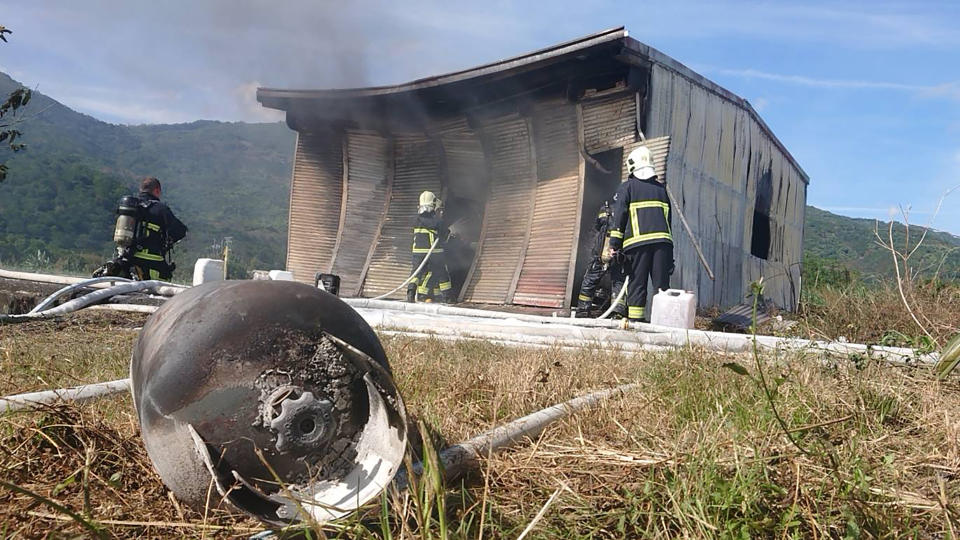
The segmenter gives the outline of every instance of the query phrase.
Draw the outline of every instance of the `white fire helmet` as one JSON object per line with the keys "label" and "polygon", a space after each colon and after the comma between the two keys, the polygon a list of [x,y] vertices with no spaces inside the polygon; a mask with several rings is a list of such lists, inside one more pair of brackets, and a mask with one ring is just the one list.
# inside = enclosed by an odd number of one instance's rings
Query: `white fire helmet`
{"label": "white fire helmet", "polygon": [[633,150],[627,157],[627,165],[628,173],[632,174],[641,180],[645,180],[650,178],[656,176],[656,173],[651,152],[646,146],[640,146]]}
{"label": "white fire helmet", "polygon": [[418,213],[424,213],[434,211],[437,209],[440,204],[439,200],[433,192],[429,191],[425,191],[420,194],[419,201]]}

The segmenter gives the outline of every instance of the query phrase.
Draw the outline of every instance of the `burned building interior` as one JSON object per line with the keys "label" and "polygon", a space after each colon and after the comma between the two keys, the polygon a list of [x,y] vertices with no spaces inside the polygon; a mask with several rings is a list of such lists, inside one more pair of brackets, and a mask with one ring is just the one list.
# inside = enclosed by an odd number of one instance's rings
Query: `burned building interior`
{"label": "burned building interior", "polygon": [[411,274],[411,229],[421,191],[434,190],[445,202],[445,216],[454,235],[446,250],[456,296],[461,302],[569,308],[589,258],[593,222],[603,201],[610,199],[625,173],[624,157],[641,143],[652,149],[659,174],[664,176],[716,276],[711,280],[700,263],[693,244],[675,216],[672,223],[676,264],[671,286],[696,292],[700,305],[726,307],[743,302],[751,282],[763,276],[768,299],[789,310],[799,299],[802,232],[808,177],[747,102],[617,28],[517,57],[453,73],[392,86],[320,90],[258,89],[257,98],[264,106],[285,111],[288,126],[298,133],[290,198],[287,267],[298,281],[312,282],[317,271],[340,275],[342,296],[374,297],[393,289]]}

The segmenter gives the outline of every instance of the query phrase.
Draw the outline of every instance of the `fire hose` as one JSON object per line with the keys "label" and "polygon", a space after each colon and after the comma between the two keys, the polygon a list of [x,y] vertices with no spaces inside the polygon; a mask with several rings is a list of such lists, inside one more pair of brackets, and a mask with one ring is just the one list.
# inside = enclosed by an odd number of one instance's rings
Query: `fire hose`
{"label": "fire hose", "polygon": [[35,306],[29,313],[35,313],[44,311],[50,306],[59,298],[80,289],[99,283],[109,282],[116,283],[133,281],[127,278],[110,276],[93,278],[63,287],[52,294]]}
{"label": "fire hose", "polygon": [[430,247],[423,260],[413,273],[397,287],[388,292],[373,298],[373,300],[379,300],[387,297],[399,290],[403,287],[411,282],[421,272],[440,239],[438,236]]}
{"label": "fire hose", "polygon": [[[55,307],[39,311],[32,311],[26,314],[0,314],[0,324],[9,323],[20,323],[51,318],[67,314],[104,301],[113,296],[127,293],[154,290],[170,286],[165,282],[154,280],[148,281],[136,281],[128,282],[105,289],[100,289]],[[39,305],[48,305],[60,295],[59,291],[44,301]]]}
{"label": "fire hose", "polygon": [[612,300],[610,306],[603,314],[598,317],[598,319],[605,319],[614,312],[617,305],[624,296],[627,290],[629,282],[629,276],[626,276],[623,284],[615,299]]}

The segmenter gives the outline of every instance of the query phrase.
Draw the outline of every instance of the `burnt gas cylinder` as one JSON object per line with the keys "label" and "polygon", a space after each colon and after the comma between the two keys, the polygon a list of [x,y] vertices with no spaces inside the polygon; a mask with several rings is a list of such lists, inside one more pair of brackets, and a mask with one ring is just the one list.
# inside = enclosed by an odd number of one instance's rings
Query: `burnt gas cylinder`
{"label": "burnt gas cylinder", "polygon": [[[224,498],[238,508],[270,524],[282,525],[306,519],[324,521],[343,516],[381,492],[390,482],[402,460],[406,442],[406,416],[383,349],[375,333],[361,316],[336,296],[302,283],[282,281],[221,281],[189,288],[165,303],[145,322],[134,350],[131,365],[132,393],[147,453],[163,480],[177,498],[197,509]],[[222,497],[207,494],[212,483]]]}

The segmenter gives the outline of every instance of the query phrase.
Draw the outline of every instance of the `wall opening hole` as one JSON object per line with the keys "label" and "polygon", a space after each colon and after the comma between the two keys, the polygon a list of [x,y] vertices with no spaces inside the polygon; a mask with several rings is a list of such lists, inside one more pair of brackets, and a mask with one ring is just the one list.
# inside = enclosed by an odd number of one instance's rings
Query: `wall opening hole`
{"label": "wall opening hole", "polygon": [[770,231],[770,210],[772,202],[772,176],[769,167],[761,177],[757,185],[752,227],[751,254],[756,257],[766,260],[769,256],[771,236]]}

